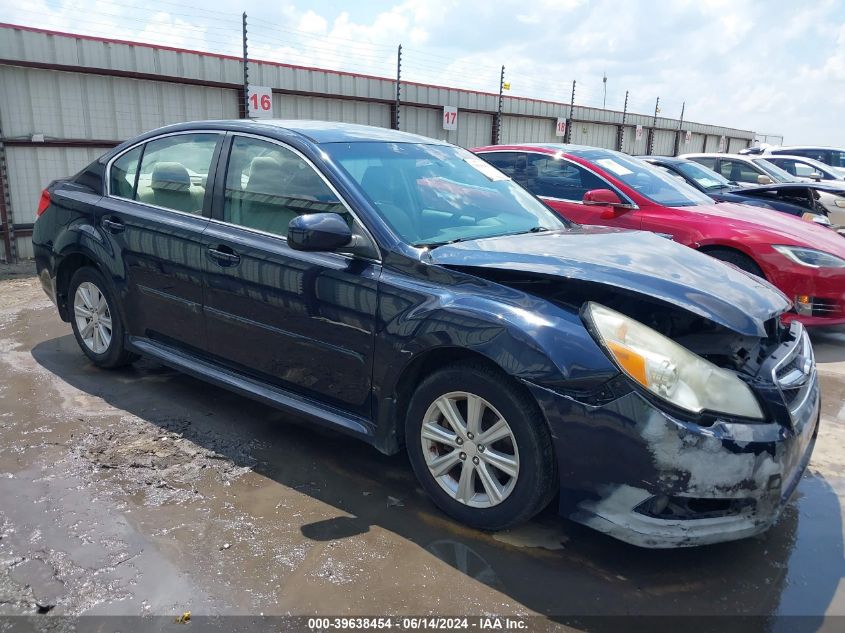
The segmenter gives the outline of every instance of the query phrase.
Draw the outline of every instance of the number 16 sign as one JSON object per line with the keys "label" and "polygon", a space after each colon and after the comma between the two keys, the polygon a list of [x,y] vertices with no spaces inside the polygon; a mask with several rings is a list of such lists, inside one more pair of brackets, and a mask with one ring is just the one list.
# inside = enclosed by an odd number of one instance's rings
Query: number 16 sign
{"label": "number 16 sign", "polygon": [[254,86],[250,85],[249,90],[248,102],[249,106],[249,118],[273,118],[272,91],[269,87]]}
{"label": "number 16 sign", "polygon": [[443,130],[457,130],[457,124],[458,108],[453,106],[444,106],[443,111]]}

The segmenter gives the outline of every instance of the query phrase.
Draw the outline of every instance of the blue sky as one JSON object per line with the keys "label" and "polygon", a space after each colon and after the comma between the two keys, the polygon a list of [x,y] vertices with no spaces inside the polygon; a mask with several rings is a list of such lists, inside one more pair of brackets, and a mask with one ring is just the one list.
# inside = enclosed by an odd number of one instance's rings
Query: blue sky
{"label": "blue sky", "polygon": [[677,116],[686,101],[686,119],[784,135],[786,144],[813,143],[845,147],[845,2],[829,0],[808,2],[721,0],[580,0],[488,1],[416,0],[337,3],[324,0],[298,2],[246,0],[237,6],[222,0],[126,0],[116,3],[105,0],[34,0],[28,3],[0,0],[0,20],[235,54],[240,50],[240,11],[247,10],[251,25],[251,51],[254,57],[389,76],[395,75],[395,46],[403,43],[405,79],[497,91],[499,67],[505,64],[512,94],[567,101],[573,78],[579,83],[575,102],[600,106],[604,98],[602,75],[607,74],[607,108],[621,109],[625,91],[630,90],[630,110],[651,113],[657,96],[661,97],[661,115]]}

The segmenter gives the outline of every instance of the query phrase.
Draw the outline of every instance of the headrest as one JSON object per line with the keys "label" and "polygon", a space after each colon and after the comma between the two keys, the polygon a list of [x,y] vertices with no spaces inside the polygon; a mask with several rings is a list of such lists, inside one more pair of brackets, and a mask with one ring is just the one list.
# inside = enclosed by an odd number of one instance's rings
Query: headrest
{"label": "headrest", "polygon": [[365,171],[361,181],[361,186],[375,202],[392,202],[395,198],[395,193],[392,186],[392,172],[387,168],[383,166],[370,166]]}
{"label": "headrest", "polygon": [[155,190],[189,191],[191,184],[190,176],[187,170],[182,164],[174,162],[160,162],[154,166],[151,178],[151,188]]}
{"label": "headrest", "polygon": [[282,195],[283,174],[281,162],[272,157],[264,156],[255,158],[250,162],[249,177],[247,187],[252,193],[262,193],[276,195]]}

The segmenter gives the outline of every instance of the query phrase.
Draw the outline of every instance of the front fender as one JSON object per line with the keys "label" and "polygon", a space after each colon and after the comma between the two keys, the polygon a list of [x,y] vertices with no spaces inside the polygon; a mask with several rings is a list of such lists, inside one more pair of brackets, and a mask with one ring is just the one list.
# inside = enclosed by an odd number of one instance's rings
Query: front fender
{"label": "front fender", "polygon": [[390,411],[403,376],[424,355],[440,349],[467,351],[488,359],[514,378],[566,393],[584,393],[593,391],[620,373],[587,331],[578,314],[529,294],[457,271],[437,268],[431,281],[384,270],[380,283],[373,379],[377,425],[385,432],[384,426],[393,427],[398,416]]}

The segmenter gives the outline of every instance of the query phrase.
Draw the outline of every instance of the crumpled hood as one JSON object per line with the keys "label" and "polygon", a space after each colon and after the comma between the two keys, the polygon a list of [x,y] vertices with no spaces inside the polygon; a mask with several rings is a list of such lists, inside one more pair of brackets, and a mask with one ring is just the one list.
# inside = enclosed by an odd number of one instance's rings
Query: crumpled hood
{"label": "crumpled hood", "polygon": [[744,335],[766,336],[764,322],[790,308],[790,301],[771,284],[670,240],[651,233],[599,227],[576,227],[570,230],[508,236],[467,241],[435,248],[429,253],[432,263],[444,266],[494,268],[511,271],[520,271],[605,284],[656,298],[685,309]]}

